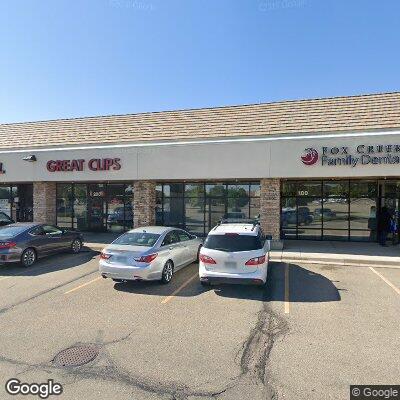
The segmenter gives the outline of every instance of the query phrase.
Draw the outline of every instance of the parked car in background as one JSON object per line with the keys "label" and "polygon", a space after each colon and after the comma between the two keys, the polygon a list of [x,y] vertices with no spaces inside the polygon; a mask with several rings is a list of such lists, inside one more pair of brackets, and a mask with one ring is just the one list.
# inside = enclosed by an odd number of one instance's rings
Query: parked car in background
{"label": "parked car in background", "polygon": [[270,244],[270,240],[267,241],[258,223],[222,223],[211,230],[208,235],[200,252],[199,261],[199,275],[201,284],[205,286],[214,283],[233,283],[262,285],[266,283],[269,258]]}
{"label": "parked car in background", "polygon": [[317,219],[331,220],[335,218],[336,217],[336,213],[329,208],[316,208],[314,212],[314,218]]}
{"label": "parked car in background", "polygon": [[181,229],[157,226],[137,228],[125,233],[116,239],[102,251],[100,258],[99,270],[101,275],[105,278],[111,278],[116,282],[148,280],[159,280],[163,283],[169,283],[173,277],[175,272],[197,260],[202,243],[201,239]]}
{"label": "parked car in background", "polygon": [[26,267],[32,266],[39,258],[53,254],[69,250],[73,253],[79,253],[83,244],[83,235],[79,232],[66,230],[52,225],[32,223],[15,223],[0,228],[0,263],[8,263],[19,262]]}
{"label": "parked car in background", "polygon": [[304,225],[308,225],[312,223],[314,219],[314,217],[311,213],[308,207],[299,207],[297,211],[292,209],[282,210],[281,221],[282,219],[282,227],[286,227],[290,225],[297,225],[295,224]]}
{"label": "parked car in background", "polygon": [[13,223],[14,223],[14,219],[13,221],[6,213],[2,212],[0,212],[0,226],[4,226],[9,225]]}
{"label": "parked car in background", "polygon": [[107,224],[111,227],[114,225],[118,225],[127,226],[132,225],[133,221],[133,209],[131,205],[125,205],[125,210],[123,206],[117,207],[111,212],[108,215],[107,220]]}

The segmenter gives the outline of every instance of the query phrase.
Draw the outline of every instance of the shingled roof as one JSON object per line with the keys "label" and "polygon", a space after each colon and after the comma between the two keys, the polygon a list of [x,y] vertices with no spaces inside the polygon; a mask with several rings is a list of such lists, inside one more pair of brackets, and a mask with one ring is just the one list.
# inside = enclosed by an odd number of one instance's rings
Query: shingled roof
{"label": "shingled roof", "polygon": [[92,117],[21,123],[0,124],[0,149],[23,149],[96,144],[134,143],[167,140],[184,140],[238,137],[261,136],[276,134],[295,134],[376,130],[400,128],[400,92],[382,94],[289,101],[269,103],[176,111],[154,112],[135,114]]}

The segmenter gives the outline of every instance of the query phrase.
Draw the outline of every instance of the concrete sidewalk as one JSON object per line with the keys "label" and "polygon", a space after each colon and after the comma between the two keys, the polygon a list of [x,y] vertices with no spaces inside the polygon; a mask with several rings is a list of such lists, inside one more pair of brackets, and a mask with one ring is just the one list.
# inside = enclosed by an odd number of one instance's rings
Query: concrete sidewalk
{"label": "concrete sidewalk", "polygon": [[[354,266],[362,266],[387,267],[400,268],[400,246],[389,245],[386,247],[381,247],[377,243],[321,241],[297,241],[285,240],[283,250],[272,250],[270,256],[272,261],[294,263],[327,264],[331,265]],[[108,244],[121,234],[113,233],[84,233],[85,242],[85,246],[95,251],[101,251]]]}
{"label": "concrete sidewalk", "polygon": [[285,240],[283,250],[277,250],[271,251],[271,260],[276,261],[295,263],[296,262],[318,264],[329,264],[349,266],[363,266],[386,267],[400,268],[400,245],[383,247],[376,243],[352,242],[318,241],[297,241]]}

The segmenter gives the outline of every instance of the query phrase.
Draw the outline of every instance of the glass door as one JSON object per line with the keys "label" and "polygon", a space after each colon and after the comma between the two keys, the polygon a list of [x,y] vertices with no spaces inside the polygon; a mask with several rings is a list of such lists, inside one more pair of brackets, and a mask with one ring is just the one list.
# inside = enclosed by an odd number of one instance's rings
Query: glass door
{"label": "glass door", "polygon": [[14,204],[16,216],[16,222],[33,222],[33,184],[22,184],[15,187]]}
{"label": "glass door", "polygon": [[88,229],[91,231],[102,232],[106,231],[106,223],[105,219],[106,213],[105,207],[106,203],[105,201],[106,189],[104,184],[89,184],[88,213]]}

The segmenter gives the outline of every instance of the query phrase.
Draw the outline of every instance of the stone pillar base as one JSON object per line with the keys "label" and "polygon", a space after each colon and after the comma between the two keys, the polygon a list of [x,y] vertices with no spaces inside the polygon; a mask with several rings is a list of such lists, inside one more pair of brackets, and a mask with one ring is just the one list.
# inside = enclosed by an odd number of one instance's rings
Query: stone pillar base
{"label": "stone pillar base", "polygon": [[150,226],[155,225],[156,220],[155,216],[156,208],[156,183],[152,181],[138,181],[134,183],[134,198],[133,202],[134,228],[145,226]]}
{"label": "stone pillar base", "polygon": [[56,182],[33,182],[33,218],[34,222],[39,223],[56,224]]}
{"label": "stone pillar base", "polygon": [[273,241],[280,241],[280,179],[261,179],[260,215],[260,221],[264,234],[272,236]]}

